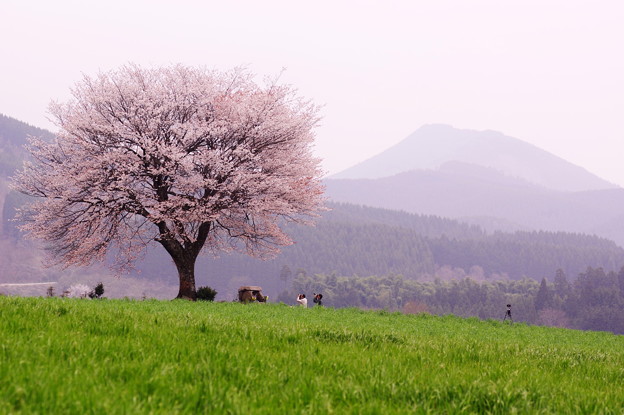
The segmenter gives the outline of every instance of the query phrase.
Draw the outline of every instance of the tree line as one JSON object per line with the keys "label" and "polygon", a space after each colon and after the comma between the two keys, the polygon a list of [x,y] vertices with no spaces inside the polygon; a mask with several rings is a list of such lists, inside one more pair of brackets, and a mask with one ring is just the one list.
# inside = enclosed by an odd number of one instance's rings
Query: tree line
{"label": "tree line", "polygon": [[[611,241],[594,236],[559,232],[524,232],[487,234],[478,228],[455,221],[432,216],[410,214],[343,204],[330,204],[332,210],[323,214],[314,227],[289,226],[286,230],[295,242],[292,246],[284,247],[280,255],[270,260],[261,260],[238,254],[223,255],[219,258],[200,257],[198,264],[198,281],[225,293],[232,288],[227,285],[232,278],[247,278],[242,284],[251,283],[260,285],[275,296],[294,278],[281,272],[285,266],[294,274],[296,269],[304,269],[310,274],[364,277],[372,275],[402,275],[405,280],[414,282],[439,279],[443,281],[468,277],[477,282],[493,280],[521,280],[527,277],[536,281],[551,277],[553,270],[560,269],[565,275],[574,276],[584,272],[588,266],[597,269],[619,269],[624,263],[624,250]],[[170,261],[157,249],[152,249],[138,266],[143,276],[173,282],[175,270]],[[3,212],[3,236],[20,240],[21,236],[10,219],[14,216],[14,210],[25,202],[26,196],[11,191],[6,197]]]}
{"label": "tree line", "polygon": [[[428,216],[418,217],[419,227],[428,231],[419,230],[407,220],[405,227],[393,226],[360,215],[359,222],[337,222],[331,217],[322,217],[314,227],[289,226],[286,231],[296,243],[284,248],[279,256],[271,260],[260,260],[242,255],[223,255],[218,259],[207,258],[199,260],[200,274],[212,279],[249,274],[259,280],[271,282],[285,264],[294,269],[302,268],[311,273],[335,273],[339,275],[377,275],[400,274],[409,279],[444,277],[437,274],[440,267],[446,266],[453,270],[452,278],[463,278],[475,267],[480,267],[485,277],[518,279],[528,277],[539,280],[552,273],[552,269],[560,269],[568,275],[577,275],[588,266],[616,269],[624,264],[624,250],[611,241],[600,237],[562,232],[526,232],[483,234],[457,222],[454,228],[448,224],[454,221]],[[11,191],[6,197],[2,217],[5,237],[20,238],[15,222],[11,221],[16,209],[26,201],[27,197]],[[167,268],[162,257],[156,253],[147,257],[147,268],[143,273],[157,273]],[[343,205],[333,208],[332,215],[348,216],[351,211],[358,212],[362,207]],[[407,215],[412,221],[418,215]]]}
{"label": "tree line", "polygon": [[[526,277],[539,280],[552,274],[553,270],[560,269],[567,275],[577,275],[589,266],[596,268],[617,269],[624,264],[624,250],[611,241],[599,237],[561,232],[526,232],[483,234],[475,233],[471,239],[462,227],[458,227],[462,236],[455,236],[449,227],[439,236],[425,236],[414,228],[393,226],[384,223],[371,221],[334,222],[324,217],[312,228],[291,227],[287,230],[295,241],[294,245],[283,248],[282,253],[274,260],[262,261],[238,255],[230,255],[201,262],[210,286],[214,286],[224,276],[248,275],[269,288],[282,289],[282,285],[276,277],[285,265],[294,270],[301,268],[312,274],[333,274],[346,276],[401,275],[408,280],[455,279],[469,276],[476,280],[499,279],[519,280]],[[420,223],[432,225],[428,234],[432,235],[439,218],[419,217]],[[351,207],[343,205],[341,214],[348,214]]]}
{"label": "tree line", "polygon": [[297,270],[293,278],[291,288],[282,292],[276,300],[291,303],[295,293],[323,293],[325,305],[335,307],[356,307],[413,313],[450,314],[466,317],[477,317],[483,319],[503,319],[507,304],[512,304],[512,315],[515,322],[589,330],[609,331],[624,335],[624,315],[620,312],[624,306],[624,266],[618,272],[589,267],[570,282],[562,270],[557,270],[550,283],[545,277],[540,282],[530,278],[478,282],[470,278],[448,281],[413,281],[398,275],[360,277],[354,276],[338,276],[334,274],[308,274],[303,270]]}

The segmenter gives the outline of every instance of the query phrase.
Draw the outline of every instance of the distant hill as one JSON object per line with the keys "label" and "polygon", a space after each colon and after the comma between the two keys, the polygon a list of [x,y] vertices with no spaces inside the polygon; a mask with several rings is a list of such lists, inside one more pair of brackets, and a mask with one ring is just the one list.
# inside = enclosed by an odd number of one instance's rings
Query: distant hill
{"label": "distant hill", "polygon": [[[239,281],[241,285],[262,281],[263,287],[273,293],[284,288],[287,281],[279,281],[286,268],[292,278],[300,272],[344,276],[357,275],[362,276],[400,274],[409,279],[460,278],[468,275],[474,279],[503,278],[519,279],[526,276],[534,279],[553,278],[557,269],[561,269],[572,279],[589,266],[618,271],[624,264],[624,249],[609,240],[595,236],[558,232],[523,232],[487,234],[478,227],[434,216],[413,214],[346,204],[330,204],[332,210],[323,215],[315,227],[289,227],[288,231],[296,242],[293,246],[284,248],[276,259],[264,261],[240,255],[224,255],[219,259],[201,258],[198,262],[198,279],[222,291],[233,290],[226,281]],[[174,273],[173,265],[149,260],[144,262],[143,274]]]}
{"label": "distant hill", "polygon": [[54,135],[49,131],[32,126],[10,117],[0,114],[0,177],[4,177],[12,175],[15,170],[20,167],[22,162],[26,156],[26,153],[23,146],[27,143],[28,136],[37,136],[52,139]]}
{"label": "distant hill", "polygon": [[612,239],[624,247],[624,189],[618,188],[578,192],[557,191],[534,185],[523,180],[507,176],[493,169],[457,162],[444,164],[439,170],[416,170],[378,179],[325,179],[327,197],[336,202],[357,204],[429,215],[437,215],[479,225],[488,231],[541,230],[589,233]]}
{"label": "distant hill", "polygon": [[[271,260],[260,260],[240,254],[224,254],[219,258],[204,256],[198,259],[196,274],[198,286],[209,285],[221,293],[220,299],[232,299],[238,286],[251,284],[263,286],[268,294],[274,296],[286,289],[295,276],[302,273],[309,275],[366,276],[402,275],[409,280],[462,278],[466,276],[479,280],[506,278],[517,279],[527,276],[536,279],[553,278],[557,269],[561,269],[572,279],[589,266],[613,270],[620,269],[624,264],[624,250],[609,240],[592,236],[555,232],[526,232],[486,234],[478,227],[434,216],[412,214],[345,204],[330,204],[332,210],[325,213],[315,227],[289,226],[286,231],[292,236],[296,244],[284,248],[279,256]],[[19,240],[11,244],[5,239],[3,251],[8,253],[0,264],[0,282],[24,282],[55,281],[68,272],[52,269],[42,270],[24,248],[24,242]],[[157,284],[176,285],[177,275],[173,263],[160,247],[154,245],[137,265],[138,272],[131,277],[143,277],[147,285]],[[98,266],[91,269],[71,269],[74,275],[82,274],[94,281],[97,274],[107,272]]]}
{"label": "distant hill", "polygon": [[[24,146],[27,142],[28,136],[38,136],[48,138],[52,138],[53,134],[48,131],[27,124],[10,117],[0,114],[0,213],[2,220],[0,223],[0,238],[6,230],[7,217],[5,217],[4,208],[8,193],[8,178],[22,165],[23,161],[27,156]],[[14,226],[10,226],[10,231],[14,231]]]}
{"label": "distant hill", "polygon": [[516,178],[550,189],[565,191],[576,191],[610,189],[618,187],[577,166],[521,140],[493,131],[477,131],[456,129],[448,125],[424,125],[395,146],[369,159],[330,177],[330,179],[373,179],[391,176],[413,170],[432,170],[436,171],[449,162],[458,162],[487,168],[509,177]]}

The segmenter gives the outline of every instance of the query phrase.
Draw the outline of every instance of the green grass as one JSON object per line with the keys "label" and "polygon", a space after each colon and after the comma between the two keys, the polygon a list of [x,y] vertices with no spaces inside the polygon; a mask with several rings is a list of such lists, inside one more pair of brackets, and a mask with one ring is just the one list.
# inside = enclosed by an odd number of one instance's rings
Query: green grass
{"label": "green grass", "polygon": [[86,300],[0,297],[0,413],[74,414],[195,413],[345,414],[482,413],[582,413],[619,414],[624,413],[624,337],[601,332],[584,332],[469,319],[328,308],[302,309],[273,304],[193,303],[182,301],[156,301]]}

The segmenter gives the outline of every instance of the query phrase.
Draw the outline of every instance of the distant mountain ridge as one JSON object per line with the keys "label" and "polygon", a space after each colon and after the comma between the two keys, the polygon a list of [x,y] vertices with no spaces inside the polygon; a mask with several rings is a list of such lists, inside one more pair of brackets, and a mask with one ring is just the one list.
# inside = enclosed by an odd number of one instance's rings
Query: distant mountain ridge
{"label": "distant mountain ridge", "polygon": [[55,136],[50,131],[33,126],[6,115],[0,114],[0,143],[4,145],[10,144],[14,146],[23,146],[27,141],[27,136],[37,136],[51,139]]}
{"label": "distant mountain ridge", "polygon": [[28,136],[39,136],[47,139],[51,139],[55,136],[49,131],[32,126],[10,117],[0,114],[0,181],[13,174],[15,170],[21,166],[22,162],[27,156],[24,146],[27,142]]}
{"label": "distant mountain ridge", "polygon": [[584,169],[530,144],[494,131],[480,131],[457,129],[447,125],[434,124],[423,126],[399,143],[376,156],[329,177],[329,179],[373,179],[391,176],[413,170],[438,170],[446,164],[456,162],[474,165],[495,170],[504,175],[513,178],[519,178],[536,185],[559,191],[575,191],[613,189],[619,187],[600,178]]}
{"label": "distant mountain ridge", "polygon": [[494,131],[459,130],[445,125],[425,125],[393,147],[349,169],[325,179],[326,195],[333,201],[450,218],[477,225],[488,231],[557,231],[592,234],[612,240],[624,247],[624,189],[606,181],[583,169],[525,142]]}
{"label": "distant mountain ridge", "polygon": [[477,225],[490,232],[499,231],[560,231],[598,235],[624,246],[624,189],[619,188],[573,192],[558,191],[531,184],[524,180],[506,176],[494,170],[463,163],[456,162],[444,164],[440,170],[414,170],[387,177],[375,179],[325,179],[326,195],[333,201],[450,218]]}
{"label": "distant mountain ridge", "polygon": [[[488,230],[541,230],[592,233],[612,239],[616,237],[616,242],[624,245],[624,189],[611,189],[581,192],[561,192],[527,184],[521,180],[513,179],[491,171],[487,176],[471,165],[454,164],[452,168],[443,168],[438,171],[411,171],[379,179],[325,180],[326,193],[330,200],[428,215],[436,215],[478,224]],[[507,229],[488,225],[484,218],[506,222]],[[614,234],[605,235],[606,230],[619,231]],[[480,222],[470,218],[481,218]]]}

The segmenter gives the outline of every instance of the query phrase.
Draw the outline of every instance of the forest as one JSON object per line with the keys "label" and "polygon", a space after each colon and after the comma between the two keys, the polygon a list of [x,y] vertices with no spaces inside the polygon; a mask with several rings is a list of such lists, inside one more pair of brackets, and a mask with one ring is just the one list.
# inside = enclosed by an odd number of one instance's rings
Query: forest
{"label": "forest", "polygon": [[[304,269],[310,275],[318,274],[362,277],[388,275],[400,275],[410,281],[424,281],[461,279],[469,277],[476,281],[517,280],[528,278],[539,281],[543,278],[551,279],[555,270],[560,269],[572,279],[588,268],[618,269],[624,265],[624,250],[610,240],[594,236],[561,232],[547,232],[543,231],[487,234],[479,228],[458,222],[433,216],[418,215],[359,206],[330,203],[331,211],[324,214],[314,227],[293,227],[289,231],[295,241],[294,245],[284,248],[277,258],[264,261],[240,255],[224,255],[215,259],[204,258],[199,261],[206,283],[224,290],[223,277],[237,277],[248,276],[248,283],[260,282],[273,293],[284,290],[284,282],[279,278],[285,266],[291,270]],[[145,272],[154,273],[164,268],[151,267]]]}
{"label": "forest", "polygon": [[276,300],[291,304],[297,293],[304,293],[310,297],[316,293],[322,293],[324,306],[338,307],[355,307],[367,309],[382,309],[413,314],[424,313],[439,315],[452,314],[465,317],[502,320],[505,314],[507,304],[512,304],[512,315],[514,322],[525,322],[531,324],[587,330],[609,331],[618,334],[624,334],[624,315],[620,312],[624,307],[624,266],[618,272],[589,267],[571,282],[562,270],[554,272],[552,284],[544,278],[539,282],[529,278],[478,282],[470,278],[447,281],[414,281],[398,276],[343,277],[323,274],[309,275],[303,270],[298,270],[292,280],[292,288],[281,293]]}

